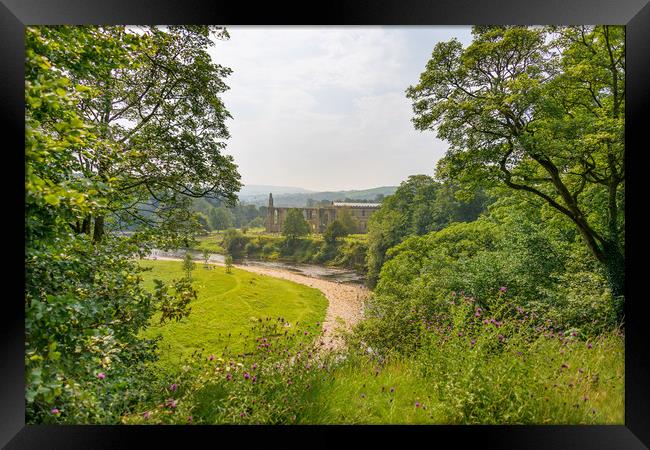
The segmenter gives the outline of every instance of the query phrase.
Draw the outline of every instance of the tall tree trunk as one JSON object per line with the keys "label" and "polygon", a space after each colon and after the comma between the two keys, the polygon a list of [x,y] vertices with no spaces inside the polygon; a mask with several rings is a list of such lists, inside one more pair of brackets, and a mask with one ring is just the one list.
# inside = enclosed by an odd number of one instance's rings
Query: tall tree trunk
{"label": "tall tree trunk", "polygon": [[81,227],[81,233],[87,234],[90,235],[91,231],[91,218],[90,216],[86,216],[83,221]]}
{"label": "tall tree trunk", "polygon": [[104,216],[99,216],[95,218],[94,222],[94,226],[93,241],[95,242],[99,242],[101,241],[104,234]]}
{"label": "tall tree trunk", "polygon": [[617,321],[620,323],[623,319],[623,304],[625,293],[625,270],[624,255],[619,246],[616,242],[607,241],[604,247],[604,252],[606,256],[606,260],[605,265],[607,278],[613,297]]}

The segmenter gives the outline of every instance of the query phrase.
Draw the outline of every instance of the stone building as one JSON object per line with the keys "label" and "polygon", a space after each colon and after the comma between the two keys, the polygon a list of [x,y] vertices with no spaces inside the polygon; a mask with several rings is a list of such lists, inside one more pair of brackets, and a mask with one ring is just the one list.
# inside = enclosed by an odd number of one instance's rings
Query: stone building
{"label": "stone building", "polygon": [[291,209],[297,209],[301,210],[304,218],[309,225],[312,233],[323,233],[329,224],[336,220],[338,213],[346,208],[358,224],[357,233],[367,233],[367,228],[368,218],[381,207],[379,203],[362,203],[340,202],[331,202],[331,205],[327,206],[296,208],[280,207],[274,207],[272,194],[269,194],[268,211],[266,227],[266,232],[281,232],[282,228],[287,212]]}

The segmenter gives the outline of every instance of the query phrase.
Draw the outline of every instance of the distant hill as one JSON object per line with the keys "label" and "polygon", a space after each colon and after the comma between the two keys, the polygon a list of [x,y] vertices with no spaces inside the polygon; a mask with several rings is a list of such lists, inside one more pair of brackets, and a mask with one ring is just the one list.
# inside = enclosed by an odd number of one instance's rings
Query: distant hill
{"label": "distant hill", "polygon": [[303,188],[295,187],[282,186],[260,185],[244,185],[239,193],[240,199],[243,197],[249,197],[254,196],[265,195],[268,197],[269,192],[273,192],[274,195],[279,194],[307,193],[314,192]]}
{"label": "distant hill", "polygon": [[[259,206],[266,206],[268,202],[268,197],[269,193],[273,193],[274,205],[281,207],[306,207],[309,199],[316,201],[345,201],[346,199],[364,201],[375,201],[378,195],[388,196],[394,193],[398,186],[385,186],[362,190],[329,191],[321,192],[308,191],[307,189],[269,186],[251,185],[246,192],[243,188],[239,195],[240,201],[245,204],[253,204]],[[291,189],[296,191],[289,191]]]}

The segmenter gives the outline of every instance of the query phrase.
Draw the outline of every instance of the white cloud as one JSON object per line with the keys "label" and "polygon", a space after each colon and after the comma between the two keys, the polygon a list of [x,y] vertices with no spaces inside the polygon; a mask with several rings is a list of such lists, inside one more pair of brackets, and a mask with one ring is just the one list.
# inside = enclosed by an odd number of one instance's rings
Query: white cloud
{"label": "white cloud", "polygon": [[[211,52],[215,61],[233,69],[233,74],[226,81],[231,88],[223,97],[234,118],[229,124],[232,137],[228,144],[228,152],[234,156],[245,183],[291,185],[317,190],[365,188],[398,183],[413,173],[433,173],[435,162],[444,152],[445,146],[430,133],[421,134],[413,129],[411,107],[403,92],[406,87],[416,81],[435,43],[431,41],[415,47],[420,41],[412,38],[407,28],[351,27],[227,27],[232,39],[217,43]],[[424,34],[420,27],[413,32],[419,36]]]}

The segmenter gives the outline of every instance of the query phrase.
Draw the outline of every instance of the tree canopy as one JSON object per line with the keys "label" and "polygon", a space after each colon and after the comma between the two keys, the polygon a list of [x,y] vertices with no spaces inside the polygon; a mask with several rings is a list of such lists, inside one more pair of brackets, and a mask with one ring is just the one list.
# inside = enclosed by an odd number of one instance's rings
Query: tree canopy
{"label": "tree canopy", "polygon": [[299,237],[309,235],[309,224],[305,220],[300,209],[291,208],[287,213],[283,225],[282,234],[290,240],[294,240]]}
{"label": "tree canopy", "polygon": [[615,295],[623,295],[624,263],[623,251],[624,151],[624,110],[625,76],[624,27],[613,26],[539,27],[502,26],[478,26],[473,28],[473,41],[466,49],[456,40],[437,44],[418,84],[407,89],[407,95],[413,102],[415,128],[422,130],[436,130],[438,137],[449,143],[449,150],[436,169],[439,177],[472,185],[492,185],[500,183],[545,202],[576,226],[592,255],[606,267],[610,284]]}

